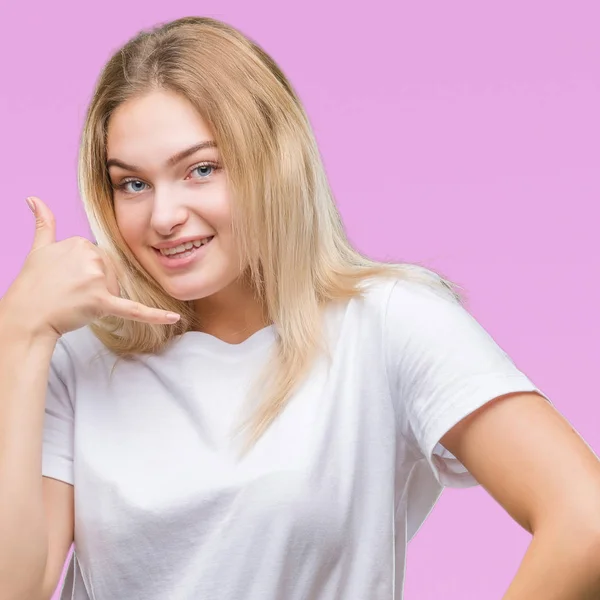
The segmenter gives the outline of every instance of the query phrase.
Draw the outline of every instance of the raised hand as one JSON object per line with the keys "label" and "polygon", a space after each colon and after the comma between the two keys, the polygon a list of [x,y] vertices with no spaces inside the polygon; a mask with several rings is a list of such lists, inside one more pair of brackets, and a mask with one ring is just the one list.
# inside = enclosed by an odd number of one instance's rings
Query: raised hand
{"label": "raised hand", "polygon": [[91,242],[81,237],[74,237],[56,242],[55,219],[49,208],[38,198],[30,197],[27,201],[35,216],[35,235],[31,250],[20,273],[11,286],[3,299],[10,307],[12,317],[36,333],[47,333],[58,335],[80,328],[101,317],[110,315],[153,324],[174,324],[181,317],[174,313],[154,308],[120,297],[115,268],[105,254]]}

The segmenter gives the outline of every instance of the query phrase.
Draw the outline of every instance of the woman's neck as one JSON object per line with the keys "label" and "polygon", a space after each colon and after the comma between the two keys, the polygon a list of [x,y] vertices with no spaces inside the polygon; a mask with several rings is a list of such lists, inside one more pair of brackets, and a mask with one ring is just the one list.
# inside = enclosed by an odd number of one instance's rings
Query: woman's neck
{"label": "woman's neck", "polygon": [[196,300],[194,304],[198,319],[195,330],[205,332],[226,342],[234,344],[241,343],[258,331],[270,325],[271,323],[262,304],[257,300],[252,290],[238,283],[234,283],[226,288],[208,297]]}

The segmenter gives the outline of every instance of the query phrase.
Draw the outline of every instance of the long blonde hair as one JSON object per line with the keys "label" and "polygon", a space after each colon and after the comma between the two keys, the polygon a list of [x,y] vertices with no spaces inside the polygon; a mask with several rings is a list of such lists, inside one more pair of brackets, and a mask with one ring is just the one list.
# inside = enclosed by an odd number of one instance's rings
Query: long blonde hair
{"label": "long blonde hair", "polygon": [[415,279],[462,302],[454,283],[418,264],[376,262],[364,256],[350,245],[338,213],[308,118],[293,87],[271,57],[254,42],[228,24],[209,18],[188,16],[139,33],[112,56],[99,76],[84,124],[79,159],[79,187],[93,234],[101,247],[111,254],[119,265],[122,296],[180,313],[183,319],[175,326],[158,326],[106,317],[91,326],[96,336],[120,358],[159,351],[176,336],[188,331],[196,320],[191,304],[168,296],[138,262],[120,236],[113,209],[112,192],[106,167],[106,133],[109,116],[122,102],[156,89],[167,89],[185,96],[212,128],[228,182],[233,206],[233,229],[248,280],[277,333],[276,353],[260,383],[263,397],[246,426],[250,426],[249,445],[255,443],[280,412],[322,346],[321,315],[323,306],[332,301],[349,299],[363,293],[361,283],[369,277],[388,276]]}

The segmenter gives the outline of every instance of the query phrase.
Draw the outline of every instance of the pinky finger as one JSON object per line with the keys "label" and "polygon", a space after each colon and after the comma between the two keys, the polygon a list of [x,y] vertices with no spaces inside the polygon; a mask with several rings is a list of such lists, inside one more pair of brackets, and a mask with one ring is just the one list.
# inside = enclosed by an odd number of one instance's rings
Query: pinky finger
{"label": "pinky finger", "polygon": [[149,307],[134,301],[110,295],[103,310],[107,314],[131,320],[152,324],[173,324],[180,320],[180,314]]}

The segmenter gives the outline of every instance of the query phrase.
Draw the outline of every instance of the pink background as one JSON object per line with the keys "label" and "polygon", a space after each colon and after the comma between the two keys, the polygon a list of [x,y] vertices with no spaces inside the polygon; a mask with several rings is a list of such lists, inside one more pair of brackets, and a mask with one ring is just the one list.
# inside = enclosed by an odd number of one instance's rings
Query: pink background
{"label": "pink background", "polygon": [[[600,405],[596,376],[600,358],[598,198],[600,166],[600,11],[597,2],[509,1],[490,3],[479,0],[346,3],[305,0],[296,3],[269,1],[106,1],[102,3],[20,2],[4,0],[0,7],[0,55],[2,78],[0,109],[2,196],[0,294],[17,274],[33,237],[33,221],[23,199],[28,195],[40,195],[56,213],[59,237],[89,234],[76,190],[76,155],[83,116],[95,79],[110,53],[142,27],[192,14],[222,18],[257,40],[278,61],[297,89],[311,118],[350,237],[357,246],[375,257],[423,262],[461,284],[468,294],[468,308],[515,361],[550,397],[597,453],[600,448]],[[405,590],[407,600],[500,598],[516,570],[530,539],[481,488],[447,491],[409,548]]]}

